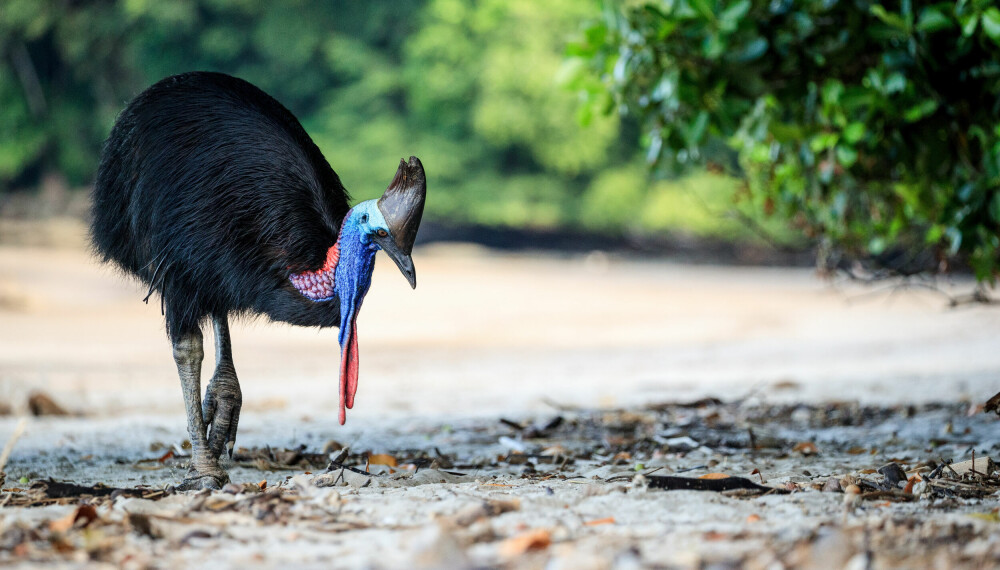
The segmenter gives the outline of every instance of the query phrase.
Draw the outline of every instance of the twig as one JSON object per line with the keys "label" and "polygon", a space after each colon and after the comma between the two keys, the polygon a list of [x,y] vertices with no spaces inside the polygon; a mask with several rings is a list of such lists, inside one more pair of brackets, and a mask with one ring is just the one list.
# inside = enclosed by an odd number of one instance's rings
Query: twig
{"label": "twig", "polygon": [[27,418],[21,418],[15,427],[14,431],[0,454],[0,470],[2,472],[17,441],[23,433],[27,423]]}

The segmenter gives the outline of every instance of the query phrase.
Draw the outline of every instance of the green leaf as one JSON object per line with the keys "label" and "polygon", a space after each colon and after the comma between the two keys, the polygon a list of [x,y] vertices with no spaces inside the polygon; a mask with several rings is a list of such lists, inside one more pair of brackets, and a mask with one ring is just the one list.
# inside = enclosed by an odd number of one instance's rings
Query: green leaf
{"label": "green leaf", "polygon": [[904,118],[907,122],[915,122],[933,113],[937,109],[938,105],[937,101],[930,99],[926,99],[920,103],[907,109],[903,114]]}
{"label": "green leaf", "polygon": [[687,131],[687,142],[690,147],[695,147],[700,143],[705,133],[708,124],[709,116],[709,112],[702,110],[697,116]]}
{"label": "green leaf", "polygon": [[894,72],[885,80],[884,87],[884,91],[887,93],[896,93],[901,92],[905,89],[907,81],[904,75],[898,72]]}
{"label": "green leaf", "polygon": [[828,80],[823,84],[822,91],[822,99],[824,103],[831,105],[837,104],[844,90],[844,84],[837,80]]}
{"label": "green leaf", "polygon": [[1000,45],[1000,8],[992,7],[982,12],[982,23],[984,32],[996,43]]}
{"label": "green leaf", "polygon": [[854,165],[857,159],[858,154],[857,151],[852,148],[843,146],[837,146],[836,151],[837,161],[846,168],[848,168]]}
{"label": "green leaf", "polygon": [[690,0],[690,5],[700,16],[706,20],[715,22],[716,18],[711,2],[708,0]]}
{"label": "green leaf", "polygon": [[834,146],[838,141],[838,135],[835,133],[819,133],[812,138],[809,144],[810,148],[813,152],[818,153]]}
{"label": "green leaf", "polygon": [[954,21],[943,13],[937,8],[932,6],[924,9],[917,24],[917,30],[927,33],[930,33],[948,28],[954,25]]}
{"label": "green leaf", "polygon": [[994,222],[1000,223],[1000,192],[995,192],[989,204],[989,212],[990,216]]}
{"label": "green leaf", "polygon": [[851,122],[843,131],[843,139],[848,143],[853,145],[863,138],[866,132],[866,127],[864,123],[858,122]]}
{"label": "green leaf", "polygon": [[735,51],[730,54],[730,58],[735,61],[742,62],[752,61],[758,59],[766,53],[769,45],[766,38],[758,37],[745,45],[740,49]]}
{"label": "green leaf", "polygon": [[898,14],[889,12],[882,6],[877,4],[870,7],[870,12],[884,23],[899,30],[905,31],[909,32],[909,25],[908,21]]}
{"label": "green leaf", "polygon": [[927,232],[925,238],[926,243],[930,244],[934,244],[940,241],[944,234],[945,227],[939,224],[935,224],[930,227]]}
{"label": "green leaf", "polygon": [[719,18],[723,23],[725,25],[730,25],[734,30],[738,23],[749,11],[751,4],[750,0],[740,0],[728,6],[720,15]]}
{"label": "green leaf", "polygon": [[966,18],[962,23],[962,32],[963,36],[968,37],[973,35],[977,26],[979,18],[979,14],[975,14],[970,17]]}

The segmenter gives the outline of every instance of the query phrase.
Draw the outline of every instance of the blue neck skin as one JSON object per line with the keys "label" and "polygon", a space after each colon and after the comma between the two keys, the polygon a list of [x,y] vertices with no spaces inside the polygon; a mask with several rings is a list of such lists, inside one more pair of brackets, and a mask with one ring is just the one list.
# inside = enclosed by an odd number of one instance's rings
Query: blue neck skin
{"label": "blue neck skin", "polygon": [[339,237],[340,253],[334,276],[335,291],[340,300],[340,324],[338,340],[343,347],[354,320],[365,296],[369,289],[373,272],[375,256],[380,247],[371,241],[369,235],[363,231],[357,219],[361,214],[357,207],[349,212],[343,223]]}

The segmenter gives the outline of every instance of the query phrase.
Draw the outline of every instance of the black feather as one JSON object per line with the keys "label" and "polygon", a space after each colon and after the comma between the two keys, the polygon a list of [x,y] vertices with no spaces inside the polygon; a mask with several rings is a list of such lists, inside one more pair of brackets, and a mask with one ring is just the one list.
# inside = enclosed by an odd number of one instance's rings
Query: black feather
{"label": "black feather", "polygon": [[208,315],[259,314],[300,326],[338,326],[339,302],[314,303],[301,295],[288,281],[289,274],[321,268],[349,209],[349,197],[339,178],[290,111],[249,82],[218,73],[194,72],[166,78],[143,92],[121,113],[104,146],[94,189],[91,236],[98,255],[134,275],[160,294],[171,338],[195,329]]}

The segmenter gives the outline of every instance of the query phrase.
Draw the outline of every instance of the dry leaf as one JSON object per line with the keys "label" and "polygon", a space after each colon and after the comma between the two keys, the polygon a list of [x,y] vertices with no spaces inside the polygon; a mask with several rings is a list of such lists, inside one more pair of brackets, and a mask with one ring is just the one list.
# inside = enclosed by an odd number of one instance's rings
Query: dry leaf
{"label": "dry leaf", "polygon": [[34,392],[29,396],[28,403],[28,407],[32,415],[37,416],[64,416],[69,414],[64,408],[54,401],[51,397],[44,393],[40,392]]}
{"label": "dry leaf", "polygon": [[615,524],[615,517],[607,517],[605,518],[589,521],[582,523],[586,526],[596,526],[608,524]]}
{"label": "dry leaf", "polygon": [[905,487],[902,492],[910,494],[913,492],[914,483],[922,481],[921,477],[914,475],[909,478]]}
{"label": "dry leaf", "polygon": [[391,467],[397,467],[397,460],[394,456],[386,454],[373,454],[368,457],[368,463],[374,465],[385,465]]}
{"label": "dry leaf", "polygon": [[794,446],[793,451],[798,452],[804,455],[810,455],[817,454],[819,450],[815,444],[811,442],[800,442]]}
{"label": "dry leaf", "polygon": [[260,490],[263,491],[267,488],[267,482],[266,480],[262,480],[257,485]]}
{"label": "dry leaf", "polygon": [[718,479],[727,479],[731,476],[723,473],[714,472],[703,475],[699,476],[698,479],[709,479],[713,480]]}
{"label": "dry leaf", "polygon": [[542,450],[540,454],[543,456],[550,456],[557,457],[569,455],[569,453],[567,449],[560,445],[553,445]]}
{"label": "dry leaf", "polygon": [[953,463],[948,466],[948,473],[953,472],[961,477],[967,473],[974,472],[985,475],[991,474],[996,468],[991,458],[985,456],[975,458],[975,465],[972,459],[956,463]]}
{"label": "dry leaf", "polygon": [[546,549],[551,543],[551,532],[546,529],[535,529],[505,540],[500,546],[500,553],[504,556],[509,557],[519,555],[529,551],[540,550]]}
{"label": "dry leaf", "polygon": [[78,521],[84,521],[79,526],[82,528],[87,526],[98,518],[97,512],[94,506],[87,504],[83,504],[67,516],[49,523],[49,529],[54,532],[65,532],[76,526]]}
{"label": "dry leaf", "polygon": [[752,514],[747,517],[746,522],[749,523],[753,523],[758,522],[762,519],[759,515],[755,514]]}

